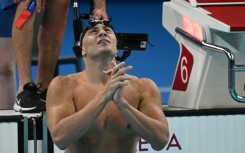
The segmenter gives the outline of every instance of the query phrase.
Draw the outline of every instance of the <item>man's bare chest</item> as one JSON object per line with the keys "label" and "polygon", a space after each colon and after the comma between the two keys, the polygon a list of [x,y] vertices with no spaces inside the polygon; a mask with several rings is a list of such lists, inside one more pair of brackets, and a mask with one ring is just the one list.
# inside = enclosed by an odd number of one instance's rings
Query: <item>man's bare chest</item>
{"label": "man's bare chest", "polygon": [[100,114],[91,127],[86,134],[87,135],[99,135],[108,134],[112,136],[119,137],[124,137],[131,134],[132,130],[128,122],[124,116],[116,106],[113,102],[109,102],[104,109]]}
{"label": "man's bare chest", "polygon": [[[113,101],[109,101],[99,115],[93,124],[89,129],[86,135],[99,135],[102,133],[107,133],[113,135],[117,137],[126,137],[131,134],[132,130],[131,131],[131,127],[121,111]],[[101,89],[97,88],[87,88],[86,90],[82,89],[78,90],[84,92],[79,92],[76,97],[80,97],[75,99],[75,104],[77,111],[78,111],[84,108],[90,102],[100,93]],[[130,105],[137,109],[139,108],[140,100],[140,98],[136,91],[130,88],[125,88],[123,93],[124,97]]]}

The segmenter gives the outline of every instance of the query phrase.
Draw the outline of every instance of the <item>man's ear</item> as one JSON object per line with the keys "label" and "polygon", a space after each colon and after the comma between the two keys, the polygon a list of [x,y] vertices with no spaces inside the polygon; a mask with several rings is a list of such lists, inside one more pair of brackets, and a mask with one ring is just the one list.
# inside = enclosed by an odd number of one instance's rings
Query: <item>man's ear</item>
{"label": "man's ear", "polygon": [[83,48],[82,50],[82,56],[85,56],[86,54],[86,52]]}

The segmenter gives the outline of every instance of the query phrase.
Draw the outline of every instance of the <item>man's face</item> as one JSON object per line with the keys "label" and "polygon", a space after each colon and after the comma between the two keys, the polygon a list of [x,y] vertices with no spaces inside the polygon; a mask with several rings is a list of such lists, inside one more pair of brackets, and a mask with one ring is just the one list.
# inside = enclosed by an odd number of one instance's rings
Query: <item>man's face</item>
{"label": "man's face", "polygon": [[88,30],[84,36],[83,41],[83,46],[82,51],[84,55],[85,52],[85,56],[92,56],[99,55],[102,53],[111,54],[112,56],[116,56],[117,50],[117,42],[115,34],[111,28],[106,26],[102,24],[98,24],[92,28]]}

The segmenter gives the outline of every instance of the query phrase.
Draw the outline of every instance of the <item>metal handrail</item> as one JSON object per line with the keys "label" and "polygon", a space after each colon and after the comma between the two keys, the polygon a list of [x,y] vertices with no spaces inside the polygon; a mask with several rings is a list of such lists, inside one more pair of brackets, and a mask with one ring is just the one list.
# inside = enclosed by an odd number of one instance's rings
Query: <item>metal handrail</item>
{"label": "metal handrail", "polygon": [[210,44],[203,41],[200,41],[186,32],[180,28],[177,27],[175,30],[176,32],[193,43],[205,49],[209,49],[220,53],[225,53],[228,59],[228,86],[229,92],[232,98],[238,102],[241,103],[245,103],[245,97],[243,96],[238,95],[235,89],[235,72],[240,72],[244,71],[245,73],[245,69],[244,65],[235,65],[235,58],[233,53],[227,48]]}

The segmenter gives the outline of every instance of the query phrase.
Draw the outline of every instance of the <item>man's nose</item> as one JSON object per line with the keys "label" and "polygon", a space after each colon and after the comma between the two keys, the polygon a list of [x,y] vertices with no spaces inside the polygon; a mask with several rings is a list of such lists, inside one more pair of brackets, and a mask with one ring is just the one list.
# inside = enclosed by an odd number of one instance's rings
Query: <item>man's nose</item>
{"label": "man's nose", "polygon": [[107,36],[107,35],[105,31],[106,30],[101,29],[99,32],[99,36]]}

